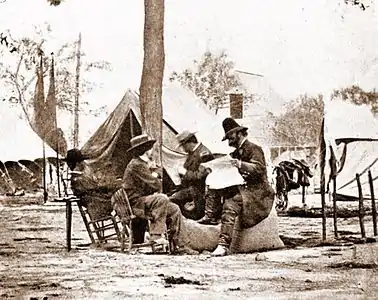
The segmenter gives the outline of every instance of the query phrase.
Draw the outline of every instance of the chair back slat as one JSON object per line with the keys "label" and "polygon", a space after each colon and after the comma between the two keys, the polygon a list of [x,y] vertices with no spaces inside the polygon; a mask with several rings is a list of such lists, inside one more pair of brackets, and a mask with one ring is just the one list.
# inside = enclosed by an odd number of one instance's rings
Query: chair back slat
{"label": "chair back slat", "polygon": [[111,203],[113,208],[119,217],[123,222],[128,222],[133,219],[135,218],[126,193],[124,189],[122,188],[121,188],[114,193],[111,199]]}

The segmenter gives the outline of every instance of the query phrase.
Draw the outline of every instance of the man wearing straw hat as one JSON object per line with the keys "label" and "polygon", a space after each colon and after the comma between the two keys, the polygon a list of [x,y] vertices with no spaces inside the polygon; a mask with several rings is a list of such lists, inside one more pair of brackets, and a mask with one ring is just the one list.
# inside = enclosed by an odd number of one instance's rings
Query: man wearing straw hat
{"label": "man wearing straw hat", "polygon": [[155,140],[151,139],[146,134],[142,134],[135,137],[130,140],[131,146],[128,151],[133,157],[127,166],[123,178],[123,185],[134,213],[137,217],[150,220],[150,234],[151,240],[158,244],[166,244],[167,242],[163,236],[167,229],[171,239],[175,245],[175,253],[180,254],[194,255],[199,253],[187,246],[188,241],[186,235],[182,216],[179,208],[176,204],[172,203],[166,195],[160,193],[160,189],[162,178],[162,170],[158,168],[152,158],[152,150]]}
{"label": "man wearing straw hat", "polygon": [[245,228],[254,226],[260,222],[268,216],[272,208],[274,199],[274,192],[269,183],[267,177],[266,163],[263,151],[261,147],[247,140],[247,127],[241,126],[232,118],[226,118],[222,124],[225,134],[223,141],[228,140],[229,146],[234,147],[235,151],[230,154],[233,159],[232,164],[236,167],[246,183],[240,186],[234,186],[224,189],[223,193],[224,197],[224,201],[221,222],[221,230],[217,247],[212,254],[214,256],[226,256],[229,252],[229,247],[231,243],[236,217],[240,218],[241,225]]}
{"label": "man wearing straw hat", "polygon": [[[203,218],[199,221],[207,223],[211,222],[216,223],[216,221],[208,217],[209,215],[213,215],[213,213],[209,211],[212,207],[210,204],[212,199],[207,200],[208,205],[205,208],[206,178],[211,171],[211,169],[205,167],[200,164],[214,159],[213,155],[210,150],[197,140],[195,133],[186,130],[176,136],[180,146],[182,146],[184,150],[188,155],[183,167],[179,168],[178,172],[181,177],[182,189],[170,196],[171,201],[179,205],[182,210],[185,217],[197,220]],[[204,218],[204,212],[206,213]]]}

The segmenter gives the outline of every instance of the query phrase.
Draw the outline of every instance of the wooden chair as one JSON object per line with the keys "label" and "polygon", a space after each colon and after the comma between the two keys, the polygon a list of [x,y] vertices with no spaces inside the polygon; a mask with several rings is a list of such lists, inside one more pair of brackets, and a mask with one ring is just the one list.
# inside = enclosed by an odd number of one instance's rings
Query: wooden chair
{"label": "wooden chair", "polygon": [[136,244],[134,243],[133,230],[133,220],[137,218],[134,214],[125,191],[122,187],[114,193],[111,199],[112,206],[113,208],[113,212],[120,218],[123,228],[121,232],[122,237],[121,241],[123,243],[121,247],[122,251],[124,250],[125,246],[124,244],[127,239],[128,241],[128,252],[131,252],[131,250],[136,248],[151,247],[153,252],[170,252],[171,249],[169,244],[166,248],[164,245],[157,245],[151,242]]}
{"label": "wooden chair", "polygon": [[92,244],[107,248],[117,248],[121,243],[121,249],[122,253],[127,247],[129,254],[133,248],[151,247],[153,252],[169,252],[171,248],[167,247],[162,249],[162,246],[151,243],[141,243],[135,244],[133,234],[133,221],[136,217],[133,212],[124,189],[120,189],[112,196],[111,201],[113,209],[112,213],[108,216],[97,219],[93,219],[90,215],[86,207],[82,205],[82,199],[74,196],[69,193],[70,175],[68,174],[67,178],[64,178],[65,182],[64,190],[65,194],[62,201],[66,202],[67,224],[67,248],[69,252],[71,248],[71,226],[72,218],[71,197],[76,202]]}
{"label": "wooden chair", "polygon": [[114,214],[97,219],[92,219],[86,207],[83,206],[79,200],[77,203],[79,210],[92,243],[97,246],[108,248],[114,248],[119,247],[119,242],[124,246],[124,239],[121,232],[121,220]]}

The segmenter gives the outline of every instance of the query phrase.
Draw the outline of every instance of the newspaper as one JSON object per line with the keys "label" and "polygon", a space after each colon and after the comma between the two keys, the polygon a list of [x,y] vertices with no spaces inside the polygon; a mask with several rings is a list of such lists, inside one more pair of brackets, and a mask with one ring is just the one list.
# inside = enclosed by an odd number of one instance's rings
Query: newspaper
{"label": "newspaper", "polygon": [[212,172],[208,176],[206,180],[206,184],[212,189],[221,189],[232,186],[244,184],[244,179],[240,174],[237,168],[231,164],[232,159],[230,155],[228,155],[223,157],[215,159],[209,162],[201,164],[205,167],[211,168]]}

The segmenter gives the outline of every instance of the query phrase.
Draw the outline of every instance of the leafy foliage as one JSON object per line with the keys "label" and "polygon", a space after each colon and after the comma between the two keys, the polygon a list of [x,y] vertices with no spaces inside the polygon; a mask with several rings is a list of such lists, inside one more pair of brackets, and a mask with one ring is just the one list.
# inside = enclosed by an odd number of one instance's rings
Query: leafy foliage
{"label": "leafy foliage", "polygon": [[331,100],[336,99],[336,98],[345,101],[353,103],[357,105],[361,105],[363,104],[370,105],[372,113],[378,114],[378,92],[375,91],[375,89],[371,91],[365,91],[357,85],[352,85],[352,86],[337,90],[334,90],[331,96]]}
{"label": "leafy foliage", "polygon": [[227,103],[229,98],[227,92],[233,89],[237,88],[241,91],[245,92],[245,91],[239,78],[234,72],[234,63],[229,58],[225,52],[216,55],[210,52],[206,52],[202,57],[200,61],[194,60],[194,70],[190,69],[186,69],[180,73],[173,72],[170,78],[170,81],[176,81],[188,88],[198,97],[211,109],[217,113],[220,108]]}
{"label": "leafy foliage", "polygon": [[270,122],[274,124],[271,129],[274,141],[279,145],[294,146],[317,144],[324,112],[324,104],[322,95],[313,96],[309,96],[305,94],[286,104],[286,112],[278,116],[269,115]]}
{"label": "leafy foliage", "polygon": [[[25,37],[13,39],[9,32],[6,33],[8,44],[17,50],[10,53],[6,47],[0,47],[0,55],[4,57],[4,62],[0,62],[0,79],[7,89],[5,94],[3,93],[4,100],[8,100],[13,103],[20,103],[27,117],[30,115],[29,112],[34,94],[34,86],[36,78],[36,69],[40,62],[40,54],[43,58],[44,70],[44,76],[47,76],[51,61],[49,54],[43,53],[43,49],[52,31],[50,26],[47,24],[43,28],[35,26],[36,38]],[[72,111],[75,92],[75,71],[76,61],[77,41],[62,44],[54,54],[55,62],[55,80],[56,78],[57,104],[59,109]],[[98,86],[98,84],[85,78],[85,73],[97,69],[97,70],[110,71],[112,66],[107,61],[85,62],[82,63],[82,71],[80,90],[81,93],[88,93]],[[83,110],[88,103],[83,102],[81,109]],[[81,53],[81,58],[85,57],[85,53]]]}
{"label": "leafy foliage", "polygon": [[49,2],[51,6],[58,6],[63,2],[65,1],[61,0],[47,0],[48,4]]}
{"label": "leafy foliage", "polygon": [[362,10],[364,11],[371,6],[366,4],[368,3],[367,2],[369,1],[359,0],[344,0],[344,3],[347,5],[351,5],[357,7],[358,7]]}

